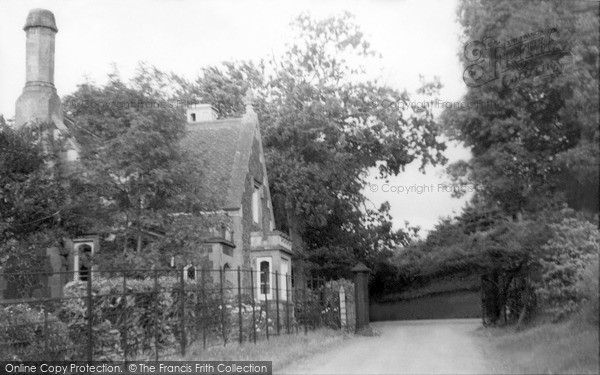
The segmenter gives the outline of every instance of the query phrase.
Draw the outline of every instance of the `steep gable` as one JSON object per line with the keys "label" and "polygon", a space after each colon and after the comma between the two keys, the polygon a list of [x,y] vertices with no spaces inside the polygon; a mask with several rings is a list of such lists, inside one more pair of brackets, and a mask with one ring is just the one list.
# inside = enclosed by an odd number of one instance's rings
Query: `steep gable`
{"label": "steep gable", "polygon": [[182,142],[183,148],[192,155],[194,159],[198,160],[198,166],[204,170],[207,181],[207,185],[211,191],[211,196],[220,209],[232,210],[241,208],[242,198],[249,160],[252,150],[252,142],[255,130],[255,124],[246,122],[241,119],[227,119],[198,123],[189,123],[187,135]]}

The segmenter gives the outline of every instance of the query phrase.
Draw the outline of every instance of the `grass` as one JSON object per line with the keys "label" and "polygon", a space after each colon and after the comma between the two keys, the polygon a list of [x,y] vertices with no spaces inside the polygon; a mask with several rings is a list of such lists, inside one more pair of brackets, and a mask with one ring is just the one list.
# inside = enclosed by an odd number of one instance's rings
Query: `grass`
{"label": "grass", "polygon": [[542,323],[522,331],[517,331],[513,328],[487,328],[479,330],[478,335],[492,345],[481,345],[489,348],[488,357],[493,361],[497,361],[496,365],[503,373],[536,374],[599,374],[599,342],[598,327],[576,317],[569,321],[555,324],[547,323]]}
{"label": "grass", "polygon": [[307,334],[302,333],[296,334],[283,334],[279,336],[272,336],[269,341],[265,340],[259,341],[255,344],[251,343],[240,344],[234,343],[225,346],[211,347],[204,350],[201,344],[190,347],[185,357],[179,356],[174,356],[168,359],[174,361],[272,361],[274,372],[295,362],[324,351],[352,337],[351,335],[339,330],[323,329],[318,329]]}

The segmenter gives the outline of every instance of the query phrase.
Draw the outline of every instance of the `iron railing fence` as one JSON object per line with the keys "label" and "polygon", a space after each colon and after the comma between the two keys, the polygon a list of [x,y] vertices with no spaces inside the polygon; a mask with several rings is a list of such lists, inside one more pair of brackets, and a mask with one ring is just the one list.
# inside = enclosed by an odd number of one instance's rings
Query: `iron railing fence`
{"label": "iron railing fence", "polygon": [[[65,285],[59,297],[40,296],[39,291],[30,295],[11,291],[12,299],[0,299],[0,360],[98,360],[111,361],[156,360],[186,355],[191,346],[207,347],[232,343],[252,343],[275,335],[299,333],[324,326],[339,328],[346,322],[346,316],[340,316],[340,296],[338,284],[315,278],[294,279],[276,272],[258,272],[252,269],[198,269],[190,267],[163,269],[97,270],[82,272],[56,272],[52,274],[72,280]],[[0,273],[6,285],[33,284],[40,278],[40,273]],[[343,306],[352,306],[353,293],[346,291]]]}

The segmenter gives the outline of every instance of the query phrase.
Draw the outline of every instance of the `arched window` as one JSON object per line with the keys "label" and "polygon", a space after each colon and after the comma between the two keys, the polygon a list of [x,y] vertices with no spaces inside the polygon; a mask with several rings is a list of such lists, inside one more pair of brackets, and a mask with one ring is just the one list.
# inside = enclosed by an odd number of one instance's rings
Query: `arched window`
{"label": "arched window", "polygon": [[183,274],[184,280],[192,281],[196,280],[197,272],[196,267],[191,264],[185,267],[184,267],[183,271],[184,275]]}
{"label": "arched window", "polygon": [[188,280],[195,280],[196,278],[196,271],[195,267],[189,267],[187,270],[187,276]]}

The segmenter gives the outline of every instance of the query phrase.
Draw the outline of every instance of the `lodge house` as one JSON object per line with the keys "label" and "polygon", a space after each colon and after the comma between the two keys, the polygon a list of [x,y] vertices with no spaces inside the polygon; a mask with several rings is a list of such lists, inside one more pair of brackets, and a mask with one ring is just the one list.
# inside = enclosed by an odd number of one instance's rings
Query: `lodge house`
{"label": "lodge house", "polygon": [[[198,252],[203,254],[211,268],[235,269],[239,266],[256,270],[255,291],[256,297],[271,299],[275,283],[273,273],[278,271],[282,280],[278,280],[280,289],[287,290],[286,283],[291,272],[291,242],[284,234],[274,230],[275,226],[273,211],[258,119],[250,100],[246,98],[246,113],[240,118],[218,119],[210,105],[195,105],[186,109],[188,130],[182,146],[193,155],[203,169],[211,191],[218,192],[219,213],[228,217],[230,225],[226,228],[214,228],[198,248]],[[73,120],[63,113],[61,102],[54,84],[55,37],[58,31],[53,13],[43,9],[34,9],[28,14],[24,28],[26,35],[26,79],[23,91],[16,103],[15,127],[22,127],[34,123],[52,123],[53,131],[67,136],[68,149],[63,156],[68,163],[76,163],[82,146],[74,138],[69,136]],[[93,270],[87,269],[80,260],[81,253],[95,254],[102,251],[99,235],[92,233],[81,237],[68,239],[62,249],[46,248],[47,261],[53,271],[72,271],[67,274],[50,274],[37,292],[39,296],[61,296],[64,284],[71,280],[86,279]],[[0,278],[0,298],[11,298],[11,285]],[[191,264],[183,270],[185,278],[196,279],[196,271]],[[280,298],[286,299],[285,293]]]}

